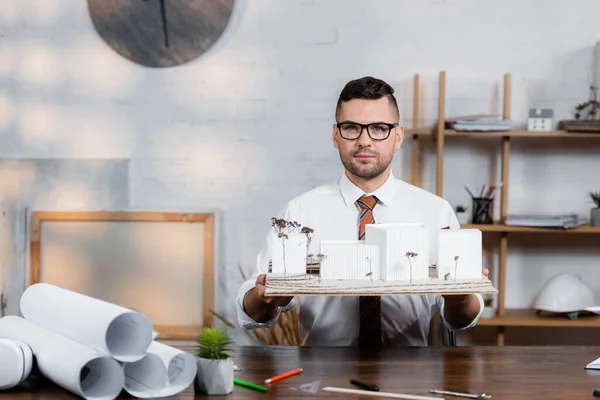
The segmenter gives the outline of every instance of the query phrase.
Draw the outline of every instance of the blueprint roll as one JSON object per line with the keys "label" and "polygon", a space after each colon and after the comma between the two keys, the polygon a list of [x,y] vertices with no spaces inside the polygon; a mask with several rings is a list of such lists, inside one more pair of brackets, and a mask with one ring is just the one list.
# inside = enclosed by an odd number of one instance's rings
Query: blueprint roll
{"label": "blueprint roll", "polygon": [[181,392],[194,382],[197,371],[197,363],[195,357],[188,353],[159,342],[153,341],[150,346],[148,352],[159,357],[163,362],[167,372],[167,381],[165,387],[155,397],[165,397],[172,396]]}
{"label": "blueprint roll", "polygon": [[148,353],[141,359],[137,361],[123,364],[123,368],[125,377],[124,384],[124,389],[132,396],[140,398],[149,398],[160,397],[159,393],[165,386],[167,382],[167,370],[161,358],[155,354]]}
{"label": "blueprint roll", "polygon": [[38,283],[28,287],[21,297],[20,304],[21,312],[24,318],[50,330],[58,333],[112,357],[118,361],[125,362],[134,362],[143,358],[152,340],[153,332],[151,323],[147,317],[139,312],[85,295],[45,283]]}
{"label": "blueprint roll", "polygon": [[85,399],[92,400],[113,400],[121,393],[124,383],[124,376],[123,369],[119,362],[112,358],[84,345],[20,317],[16,316],[7,316],[0,319],[0,338],[18,340],[27,344],[31,349],[39,371],[50,380],[59,386]]}

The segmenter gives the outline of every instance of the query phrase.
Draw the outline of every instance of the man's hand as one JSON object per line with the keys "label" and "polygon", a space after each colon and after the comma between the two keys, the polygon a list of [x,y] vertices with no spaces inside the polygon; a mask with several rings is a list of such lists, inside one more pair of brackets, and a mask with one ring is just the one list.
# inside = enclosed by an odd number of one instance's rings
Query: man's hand
{"label": "man's hand", "polygon": [[245,294],[243,302],[244,308],[249,315],[257,322],[265,322],[273,318],[277,311],[278,307],[283,307],[289,304],[294,297],[283,297],[265,296],[266,274],[260,274],[257,278],[254,288],[251,289]]}
{"label": "man's hand", "polygon": [[[477,315],[479,313],[480,307],[479,301],[475,295],[471,294],[465,295],[443,295],[444,299],[444,317],[449,324],[455,327],[463,327],[469,325]],[[489,269],[483,269],[483,275],[488,277],[489,273]]]}

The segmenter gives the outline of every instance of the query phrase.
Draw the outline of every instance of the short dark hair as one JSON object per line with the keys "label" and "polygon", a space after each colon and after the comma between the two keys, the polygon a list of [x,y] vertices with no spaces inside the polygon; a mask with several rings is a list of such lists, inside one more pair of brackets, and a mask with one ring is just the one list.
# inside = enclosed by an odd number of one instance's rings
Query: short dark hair
{"label": "short dark hair", "polygon": [[389,84],[382,80],[371,76],[367,76],[349,81],[342,90],[339,96],[336,108],[336,122],[343,103],[355,99],[360,99],[377,100],[385,96],[388,98],[390,105],[398,116],[399,119],[399,111],[396,99],[394,95],[394,89]]}

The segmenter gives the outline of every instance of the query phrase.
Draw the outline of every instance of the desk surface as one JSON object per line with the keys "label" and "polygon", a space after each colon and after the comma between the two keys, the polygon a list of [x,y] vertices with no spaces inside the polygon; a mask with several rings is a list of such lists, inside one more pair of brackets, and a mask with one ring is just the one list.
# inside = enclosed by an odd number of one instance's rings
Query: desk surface
{"label": "desk surface", "polygon": [[[235,385],[233,394],[226,396],[194,396],[192,388],[169,399],[275,399],[305,399],[328,398],[351,399],[375,399],[383,397],[359,396],[321,391],[322,387],[331,386],[357,389],[348,382],[352,378],[379,385],[381,391],[407,394],[444,397],[427,393],[432,389],[446,389],[453,387],[474,392],[483,392],[491,394],[493,399],[593,399],[592,391],[600,386],[600,371],[585,370],[584,366],[600,356],[600,347],[491,347],[435,347],[387,349],[378,355],[352,348],[243,347],[236,350],[235,363],[244,370],[235,372],[236,378],[262,385],[265,379],[302,366],[304,373],[270,384],[267,394]],[[29,383],[26,387],[0,393],[0,399],[28,400],[73,399],[77,397],[52,385]],[[297,392],[292,387],[317,381],[321,381],[316,394]],[[446,399],[460,399],[464,397],[446,397]]]}

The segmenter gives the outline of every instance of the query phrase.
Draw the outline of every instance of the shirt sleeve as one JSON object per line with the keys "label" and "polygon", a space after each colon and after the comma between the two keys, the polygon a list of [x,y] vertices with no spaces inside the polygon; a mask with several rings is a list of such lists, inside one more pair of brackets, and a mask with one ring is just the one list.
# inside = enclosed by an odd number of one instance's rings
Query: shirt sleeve
{"label": "shirt sleeve", "polygon": [[440,296],[441,300],[440,313],[443,321],[446,326],[453,330],[467,330],[475,326],[479,319],[482,314],[484,306],[484,302],[481,294],[477,293],[476,292],[476,296],[479,302],[480,306],[479,311],[477,315],[470,324],[462,328],[456,328],[451,325],[446,321],[444,313],[444,300],[443,296]]}
{"label": "shirt sleeve", "polygon": [[[255,287],[255,283],[258,275],[268,273],[269,267],[269,263],[272,253],[272,243],[276,233],[270,228],[262,248],[257,257],[257,262],[255,271],[250,278],[241,285],[238,291],[236,302],[236,306],[239,326],[244,329],[248,330],[258,328],[272,327],[275,324],[282,312],[286,312],[294,308],[296,301],[295,297],[286,307],[279,307],[275,315],[271,320],[263,322],[257,322],[247,313],[243,305],[243,301],[244,297],[249,290]],[[278,218],[289,219],[289,204],[279,213]]]}

